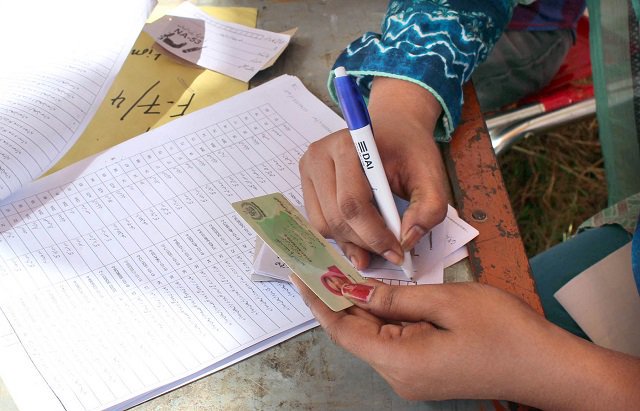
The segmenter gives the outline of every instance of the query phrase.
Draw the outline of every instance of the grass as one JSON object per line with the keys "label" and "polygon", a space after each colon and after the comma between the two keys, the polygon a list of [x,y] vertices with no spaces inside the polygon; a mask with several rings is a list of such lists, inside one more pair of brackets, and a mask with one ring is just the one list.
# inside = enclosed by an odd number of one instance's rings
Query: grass
{"label": "grass", "polygon": [[607,200],[606,184],[596,118],[591,118],[565,125],[551,131],[526,138],[512,147],[499,158],[500,165],[518,223],[528,256],[531,257],[562,241],[575,233],[578,226],[585,220],[606,206]]}

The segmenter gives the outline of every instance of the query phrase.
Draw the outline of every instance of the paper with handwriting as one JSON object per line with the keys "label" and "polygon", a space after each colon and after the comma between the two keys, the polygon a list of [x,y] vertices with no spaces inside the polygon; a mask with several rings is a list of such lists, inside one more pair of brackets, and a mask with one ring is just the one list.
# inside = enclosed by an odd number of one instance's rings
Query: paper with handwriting
{"label": "paper with handwriting", "polygon": [[[248,83],[193,65],[186,65],[171,54],[162,50],[147,33],[141,32],[105,98],[90,123],[77,141],[49,172],[55,172],[78,161],[175,119],[223,100],[248,89]],[[257,9],[237,7],[208,7],[204,6],[199,8],[217,18],[248,26],[255,26],[257,17]],[[166,14],[171,8],[166,5],[157,5],[148,21],[154,21]]]}
{"label": "paper with handwriting", "polygon": [[0,66],[0,199],[4,198],[39,177],[59,160],[78,139],[101,103],[140,31],[155,2],[148,0],[115,0],[98,4],[76,0],[62,0],[58,1],[34,0],[3,2],[3,22],[0,26],[0,36],[3,40],[3,62]]}
{"label": "paper with handwriting", "polygon": [[343,120],[307,90],[296,77],[283,76],[261,86],[171,122],[39,180],[0,203],[0,375],[20,409],[55,410],[124,409],[238,361],[317,324],[294,287],[284,283],[254,283],[251,279],[255,232],[233,211],[232,202],[280,191],[296,206],[302,206],[298,161],[310,143],[345,126]]}
{"label": "paper with handwriting", "polygon": [[208,15],[186,1],[181,4],[165,16],[145,26],[145,31],[151,35],[161,47],[178,57],[192,63],[227,75],[243,81],[249,81],[256,73],[262,69],[287,46],[290,38],[287,34],[275,33],[264,30],[256,29],[216,19]]}

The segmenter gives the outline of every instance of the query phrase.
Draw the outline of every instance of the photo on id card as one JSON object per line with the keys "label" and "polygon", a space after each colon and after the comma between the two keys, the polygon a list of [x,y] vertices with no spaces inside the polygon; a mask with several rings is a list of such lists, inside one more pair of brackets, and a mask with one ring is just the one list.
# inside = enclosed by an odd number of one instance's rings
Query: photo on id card
{"label": "photo on id card", "polygon": [[353,305],[349,300],[341,295],[341,287],[346,283],[361,283],[365,280],[346,258],[338,253],[320,233],[316,231],[295,207],[279,192],[233,203],[232,205],[238,214],[253,228],[256,233],[321,300],[335,312]]}

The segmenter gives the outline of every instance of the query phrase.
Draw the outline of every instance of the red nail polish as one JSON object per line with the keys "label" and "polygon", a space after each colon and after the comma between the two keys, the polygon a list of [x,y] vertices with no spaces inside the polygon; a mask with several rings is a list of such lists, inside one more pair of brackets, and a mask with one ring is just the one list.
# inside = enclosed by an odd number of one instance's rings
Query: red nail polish
{"label": "red nail polish", "polygon": [[342,286],[341,291],[343,296],[364,302],[369,302],[375,288],[371,286],[363,284],[353,284],[347,283]]}

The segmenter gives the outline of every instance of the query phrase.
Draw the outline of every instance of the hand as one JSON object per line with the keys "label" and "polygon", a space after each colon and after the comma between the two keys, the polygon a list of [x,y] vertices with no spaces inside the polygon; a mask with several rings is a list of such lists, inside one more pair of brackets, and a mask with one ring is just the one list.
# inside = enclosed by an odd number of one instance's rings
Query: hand
{"label": "hand", "polygon": [[505,399],[546,409],[628,409],[636,406],[640,396],[637,386],[640,376],[640,360],[598,347],[560,329],[534,312],[520,300],[498,289],[476,283],[416,286],[389,286],[371,280],[364,284],[343,286],[342,293],[357,305],[346,310],[334,313],[323,303],[296,277],[291,276],[313,313],[332,340],[368,363],[404,398],[414,400],[439,400],[460,398],[479,399]]}
{"label": "hand", "polygon": [[300,162],[300,172],[306,210],[310,221],[324,236],[334,238],[355,266],[360,269],[367,267],[370,259],[369,250],[381,255],[398,266],[403,261],[403,250],[410,250],[424,234],[445,218],[447,207],[447,180],[439,149],[433,138],[434,127],[441,112],[440,103],[426,89],[406,81],[380,77],[375,79],[370,98],[369,110],[377,144],[392,191],[403,198],[410,200],[410,204],[403,217],[401,230],[402,245],[387,228],[374,203],[372,193],[362,169],[348,130],[338,131],[310,145]]}

